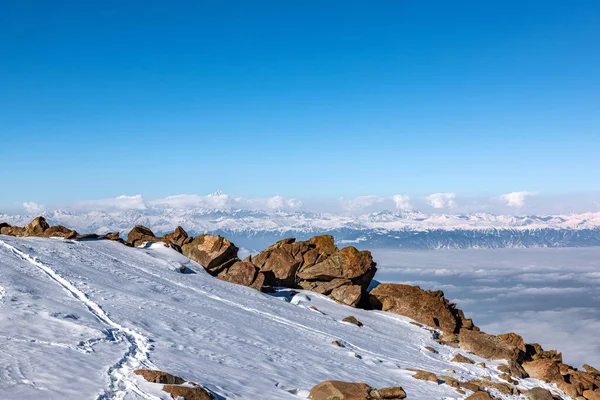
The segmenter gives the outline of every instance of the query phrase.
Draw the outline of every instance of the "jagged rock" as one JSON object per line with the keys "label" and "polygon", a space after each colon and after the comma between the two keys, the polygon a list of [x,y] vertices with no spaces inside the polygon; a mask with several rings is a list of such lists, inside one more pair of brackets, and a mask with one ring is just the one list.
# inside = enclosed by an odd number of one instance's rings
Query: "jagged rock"
{"label": "jagged rock", "polygon": [[368,385],[364,383],[355,383],[339,381],[333,381],[331,380],[322,382],[312,388],[309,395],[309,399],[316,400],[362,400],[371,399],[369,392],[373,389]]}
{"label": "jagged rock", "polygon": [[432,353],[437,354],[438,352],[437,350],[430,346],[425,346],[424,349]]}
{"label": "jagged rock", "polygon": [[356,325],[360,327],[364,325],[363,324],[353,316],[348,316],[343,319],[342,318],[342,322],[347,322]]}
{"label": "jagged rock", "polygon": [[461,330],[459,337],[459,344],[460,348],[470,352],[481,357],[493,360],[505,359],[506,360],[513,361],[518,359],[520,354],[520,350],[505,340],[501,340],[497,337],[483,332],[477,331]]}
{"label": "jagged rock", "polygon": [[[296,273],[301,264],[301,260],[297,260],[291,252],[292,244],[281,246],[269,251],[269,255],[260,266],[260,270],[268,276],[272,276],[270,280],[272,285],[285,286],[289,287],[294,285]],[[256,256],[253,260],[254,263],[258,265],[262,259],[264,252]]]}
{"label": "jagged rock", "polygon": [[48,224],[44,217],[39,216],[34,219],[30,222],[24,227],[24,236],[42,236],[45,230],[49,228]]}
{"label": "jagged rock", "polygon": [[130,231],[127,238],[127,242],[136,247],[140,245],[145,242],[152,242],[161,241],[161,239],[156,237],[152,231],[148,228],[141,225],[137,225]]}
{"label": "jagged rock", "polygon": [[397,386],[395,387],[391,387],[373,390],[370,393],[373,399],[403,399],[407,397],[406,393],[402,387]]}
{"label": "jagged rock", "polygon": [[216,236],[204,234],[194,238],[191,242],[187,243],[182,246],[182,252],[189,258],[197,262],[213,275],[217,274],[237,260],[237,256],[238,248],[231,242],[227,239],[221,236]]}
{"label": "jagged rock", "polygon": [[372,307],[379,310],[387,311],[406,316],[424,324],[444,330],[445,333],[454,333],[457,327],[456,319],[452,311],[454,309],[443,296],[443,294],[428,292],[421,289],[417,286],[412,286],[400,284],[381,284],[369,293],[369,301]]}
{"label": "jagged rock", "polygon": [[474,364],[474,361],[467,357],[466,357],[459,353],[458,353],[452,358],[451,362],[463,363]]}
{"label": "jagged rock", "polygon": [[300,279],[305,280],[330,281],[337,278],[342,278],[351,279],[358,278],[366,274],[370,270],[375,268],[375,264],[369,251],[359,251],[353,247],[347,247],[333,253],[332,255],[323,261],[316,264],[302,267],[297,274]]}
{"label": "jagged rock", "polygon": [[564,382],[559,382],[557,383],[557,387],[570,397],[572,398],[576,398],[582,394],[583,392],[583,388],[579,385],[574,384],[565,382],[563,381]]}
{"label": "jagged rock", "polygon": [[477,391],[465,399],[466,400],[493,400],[487,392],[480,391]]}
{"label": "jagged rock", "polygon": [[43,236],[48,237],[55,237],[70,238],[78,236],[78,233],[74,230],[69,229],[61,225],[56,225],[58,226],[52,226],[48,228],[44,231]]}
{"label": "jagged rock", "polygon": [[434,374],[430,372],[426,371],[418,370],[412,377],[416,379],[433,382],[438,383],[438,377]]}
{"label": "jagged rock", "polygon": [[8,224],[4,223],[0,226],[0,234],[2,234],[10,236],[24,236],[25,232],[25,228],[16,226],[12,226]]}
{"label": "jagged rock", "polygon": [[163,391],[169,393],[173,399],[178,399],[182,398],[185,400],[211,400],[215,398],[207,391],[203,388],[197,385],[193,386],[186,386],[166,385],[163,387]]}
{"label": "jagged rock", "polygon": [[549,359],[557,361],[562,363],[562,353],[558,352],[556,350],[552,350],[544,351],[540,344],[535,343],[533,344],[526,344],[525,347],[526,347],[525,358],[526,360]]}
{"label": "jagged rock", "polygon": [[588,400],[600,400],[600,389],[596,389],[594,390],[588,389],[583,392],[583,397]]}
{"label": "jagged rock", "polygon": [[460,387],[474,392],[476,393],[477,392],[481,390],[480,386],[474,383],[470,382],[460,382]]}
{"label": "jagged rock", "polygon": [[169,384],[175,384],[173,385],[184,384],[185,380],[177,376],[159,370],[139,369],[134,371],[135,374],[143,377],[146,381],[154,383]]}
{"label": "jagged rock", "polygon": [[335,340],[331,343],[338,347],[344,347],[344,346],[340,341],[336,340]]}
{"label": "jagged rock", "polygon": [[587,371],[588,374],[595,376],[600,376],[600,371],[592,366],[587,364],[583,364],[583,368]]}
{"label": "jagged rock", "polygon": [[169,244],[176,245],[180,250],[183,245],[192,241],[192,238],[190,238],[185,230],[181,226],[177,226],[174,232],[168,233],[162,236],[163,241]]}
{"label": "jagged rock", "polygon": [[246,261],[236,261],[234,264],[220,272],[217,277],[222,280],[241,285],[252,287],[258,290],[261,290],[264,280],[264,276],[256,266],[250,262]]}
{"label": "jagged rock", "polygon": [[558,362],[548,359],[540,359],[532,361],[522,363],[522,365],[525,370],[530,377],[548,382],[558,382],[563,381],[562,375],[560,373]]}
{"label": "jagged rock", "polygon": [[342,304],[353,307],[356,307],[361,299],[362,291],[361,287],[357,285],[346,285],[337,288],[332,291],[329,296],[332,299]]}
{"label": "jagged rock", "polygon": [[299,282],[299,285],[302,289],[314,291],[314,292],[325,295],[329,295],[335,289],[347,285],[351,285],[352,281],[348,279],[335,279],[331,281],[320,282],[322,281],[303,281]]}
{"label": "jagged rock", "polygon": [[525,343],[523,339],[520,335],[510,332],[512,333],[501,334],[496,336],[499,341],[502,342],[506,343],[516,348],[524,354],[526,351],[526,347]]}
{"label": "jagged rock", "polygon": [[526,392],[528,393],[525,394],[528,400],[553,400],[553,397],[551,393],[547,390],[539,387],[536,387]]}
{"label": "jagged rock", "polygon": [[512,394],[513,392],[512,387],[507,384],[498,382],[493,382],[488,380],[482,379],[476,379],[471,381],[471,383],[477,385],[481,388],[492,388],[497,390],[504,394]]}

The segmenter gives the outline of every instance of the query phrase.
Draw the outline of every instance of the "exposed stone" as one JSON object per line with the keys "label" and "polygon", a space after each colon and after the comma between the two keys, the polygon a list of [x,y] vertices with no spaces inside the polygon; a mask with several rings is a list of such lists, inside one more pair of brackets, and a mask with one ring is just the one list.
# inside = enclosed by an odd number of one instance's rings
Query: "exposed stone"
{"label": "exposed stone", "polygon": [[184,244],[188,243],[193,239],[188,236],[186,231],[179,225],[173,232],[163,235],[162,239],[167,243],[172,244],[177,246],[181,249]]}
{"label": "exposed stone", "polygon": [[161,241],[161,239],[156,237],[154,233],[150,229],[146,227],[141,225],[137,225],[130,231],[127,238],[127,242],[136,247],[140,245],[145,242],[154,242]]}
{"label": "exposed stone", "polygon": [[459,353],[458,353],[452,358],[451,362],[463,363],[474,364],[474,361],[463,355]]}
{"label": "exposed stone", "polygon": [[350,323],[356,325],[360,327],[364,325],[363,324],[353,316],[348,316],[341,320],[344,322]]}
{"label": "exposed stone", "polygon": [[600,389],[597,389],[593,390],[590,389],[583,391],[583,397],[588,400],[600,400]]}
{"label": "exposed stone", "polygon": [[559,367],[558,363],[555,361],[547,359],[540,359],[527,362],[521,364],[530,377],[548,382],[559,382],[563,380]]}
{"label": "exposed stone", "polygon": [[362,291],[361,287],[357,285],[346,285],[337,288],[332,291],[329,296],[331,298],[337,302],[352,307],[356,307],[361,299]]}
{"label": "exposed stone", "polygon": [[185,380],[177,376],[159,370],[139,369],[134,371],[135,374],[143,377],[146,381],[154,383],[169,384],[176,385],[185,383]]}
{"label": "exposed stone", "polygon": [[412,377],[416,379],[438,383],[438,379],[436,375],[432,373],[431,372],[418,370]]}
{"label": "exposed stone", "polygon": [[471,391],[476,392],[480,391],[480,386],[474,383],[470,382],[461,382],[460,385],[461,388],[464,388]]}
{"label": "exposed stone", "polygon": [[[268,257],[260,268],[260,270],[268,276],[272,276],[272,278],[268,280],[271,285],[284,286],[293,286],[295,282],[296,271],[301,264],[301,261],[296,260],[290,251],[292,246],[288,244],[274,249],[270,253]],[[259,254],[254,260],[256,263]]]}
{"label": "exposed stone", "polygon": [[375,400],[376,399],[405,399],[407,395],[402,387],[396,386],[398,387],[391,387],[374,390],[370,392],[371,397]]}
{"label": "exposed stone", "polygon": [[528,393],[525,394],[528,400],[553,400],[553,397],[551,393],[547,390],[539,387],[536,387],[526,392]]}
{"label": "exposed stone", "polygon": [[335,279],[331,281],[300,281],[299,285],[302,289],[314,291],[314,292],[325,295],[329,295],[335,289],[347,285],[351,285],[352,281],[348,279],[343,279]]}
{"label": "exposed stone", "polygon": [[336,340],[335,340],[331,343],[338,347],[344,347],[344,346],[340,341]]}
{"label": "exposed stone", "polygon": [[331,380],[322,382],[312,388],[309,395],[309,399],[316,400],[364,400],[371,399],[370,392],[373,389],[368,385],[364,383],[355,383]]}
{"label": "exposed stone", "polygon": [[595,376],[600,376],[600,371],[592,366],[587,364],[583,364],[583,368],[587,371],[588,374]]}
{"label": "exposed stone", "polygon": [[183,245],[182,250],[183,254],[189,258],[197,262],[209,272],[215,275],[219,273],[223,269],[237,260],[237,256],[238,248],[231,242],[227,239],[221,236],[216,236],[205,234],[196,237],[190,242]]}
{"label": "exposed stone", "polygon": [[461,330],[459,337],[459,342],[460,348],[470,352],[481,357],[493,360],[505,359],[506,360],[517,360],[519,356],[519,349],[504,340],[500,340],[495,336],[484,333],[479,331]]}
{"label": "exposed stone", "polygon": [[441,294],[424,291],[417,286],[412,286],[400,284],[381,284],[370,292],[369,301],[373,308],[391,312],[409,317],[421,323],[441,329],[448,333],[454,333],[457,327],[456,319],[447,300]]}
{"label": "exposed stone", "polygon": [[359,251],[353,247],[347,247],[337,251],[325,260],[314,265],[303,266],[296,275],[303,280],[312,280],[329,281],[338,278],[354,279],[366,274],[368,270],[376,268],[369,251]]}
{"label": "exposed stone", "polygon": [[[222,280],[245,286],[254,287],[260,290],[264,281],[264,278],[257,267],[249,261],[237,261],[228,268],[221,271],[217,277]],[[258,278],[259,282],[258,284],[254,285]]]}
{"label": "exposed stone", "polygon": [[493,382],[488,380],[482,379],[475,379],[477,380],[473,380],[470,382],[477,385],[480,387],[488,388],[492,388],[497,390],[504,394],[512,394],[512,387],[507,384],[498,382]]}
{"label": "exposed stone", "polygon": [[40,216],[34,219],[30,222],[24,227],[24,236],[42,236],[45,230],[49,228],[48,224],[44,217]]}
{"label": "exposed stone", "polygon": [[48,237],[55,237],[70,238],[78,236],[78,233],[75,231],[67,228],[61,225],[56,225],[58,226],[52,226],[48,228],[44,231],[43,236]]}
{"label": "exposed stone", "polygon": [[479,362],[477,363],[476,364],[476,365],[482,368],[486,368],[486,364],[483,362]]}
{"label": "exposed stone", "polygon": [[496,336],[499,341],[502,342],[506,343],[518,349],[522,352],[525,353],[526,351],[526,347],[525,343],[523,339],[520,335],[510,332],[512,333],[501,334]]}
{"label": "exposed stone", "polygon": [[432,353],[437,354],[438,352],[437,350],[430,346],[425,346],[424,349]]}
{"label": "exposed stone", "polygon": [[214,397],[207,391],[203,388],[199,386],[185,386],[165,385],[162,390],[171,394],[172,399],[178,399],[182,398],[185,400],[212,400]]}

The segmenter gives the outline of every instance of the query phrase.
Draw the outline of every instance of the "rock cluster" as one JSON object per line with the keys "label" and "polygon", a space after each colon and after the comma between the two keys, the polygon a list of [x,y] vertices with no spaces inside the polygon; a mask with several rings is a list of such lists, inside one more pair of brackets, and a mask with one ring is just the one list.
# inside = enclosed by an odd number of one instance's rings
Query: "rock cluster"
{"label": "rock cluster", "polygon": [[103,235],[89,234],[81,235],[76,231],[65,227],[61,225],[51,226],[49,225],[44,217],[40,216],[35,218],[24,227],[12,226],[6,223],[0,223],[0,234],[21,237],[59,237],[67,239],[105,239],[118,241],[122,243],[125,243],[119,236],[118,232]]}
{"label": "rock cluster", "polygon": [[360,383],[337,381],[330,380],[322,382],[312,388],[309,395],[309,399],[314,400],[377,400],[384,399],[393,400],[406,398],[406,394],[402,387],[393,387],[376,389],[364,383]]}
{"label": "rock cluster", "polygon": [[214,398],[212,394],[198,384],[191,382],[187,382],[180,377],[158,370],[139,369],[134,371],[135,374],[143,377],[148,382],[160,384],[164,384],[162,391],[170,394],[173,399],[196,400],[213,400]]}

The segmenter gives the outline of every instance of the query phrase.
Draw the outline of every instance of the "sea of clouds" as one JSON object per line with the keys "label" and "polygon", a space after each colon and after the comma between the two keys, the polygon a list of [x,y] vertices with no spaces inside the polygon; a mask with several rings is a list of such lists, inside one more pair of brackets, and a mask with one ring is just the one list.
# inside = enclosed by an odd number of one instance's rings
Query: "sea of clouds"
{"label": "sea of clouds", "polygon": [[442,289],[450,300],[457,302],[459,307],[484,331],[495,334],[513,331],[522,335],[528,343],[539,343],[546,349],[555,349],[562,351],[566,362],[578,367],[585,363],[600,367],[600,342],[598,338],[600,325],[600,247],[584,248],[483,249],[463,250],[405,251],[385,249],[373,250],[374,259],[378,262],[378,271],[375,279],[381,282],[394,282],[418,285],[425,289]]}

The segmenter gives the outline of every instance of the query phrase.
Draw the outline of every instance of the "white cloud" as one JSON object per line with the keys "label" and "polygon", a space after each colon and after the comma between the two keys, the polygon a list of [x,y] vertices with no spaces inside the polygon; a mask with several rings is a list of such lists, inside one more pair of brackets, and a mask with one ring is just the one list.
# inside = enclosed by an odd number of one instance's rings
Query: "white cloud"
{"label": "white cloud", "polygon": [[387,199],[386,197],[371,195],[367,195],[365,196],[360,196],[353,198],[348,198],[341,197],[340,200],[342,208],[348,211],[360,211],[373,205],[379,203],[385,202]]}
{"label": "white cloud", "polygon": [[23,207],[28,214],[42,214],[45,210],[45,209],[44,205],[37,204],[33,202],[23,202]]}
{"label": "white cloud", "polygon": [[405,195],[398,194],[391,197],[396,206],[396,209],[401,210],[408,210],[412,209],[409,196]]}
{"label": "white cloud", "polygon": [[504,201],[508,207],[517,208],[522,208],[525,204],[526,198],[528,197],[537,195],[537,192],[520,191],[518,192],[513,192],[505,194],[499,196],[500,200]]}
{"label": "white cloud", "polygon": [[131,196],[123,195],[116,198],[102,199],[82,202],[75,204],[74,208],[78,209],[103,211],[108,210],[143,210],[147,208],[146,203],[142,195],[137,195]]}
{"label": "white cloud", "polygon": [[192,195],[182,194],[151,201],[149,204],[154,207],[159,207],[180,209],[191,208],[199,208],[223,210],[238,209],[256,209],[279,210],[293,210],[300,209],[303,205],[302,201],[277,195],[272,197],[262,198],[245,198],[229,195],[219,191],[206,195]]}
{"label": "white cloud", "polygon": [[425,197],[425,200],[433,207],[437,209],[446,208],[452,208],[456,207],[456,203],[454,199],[457,196],[453,193],[435,193],[429,195]]}

